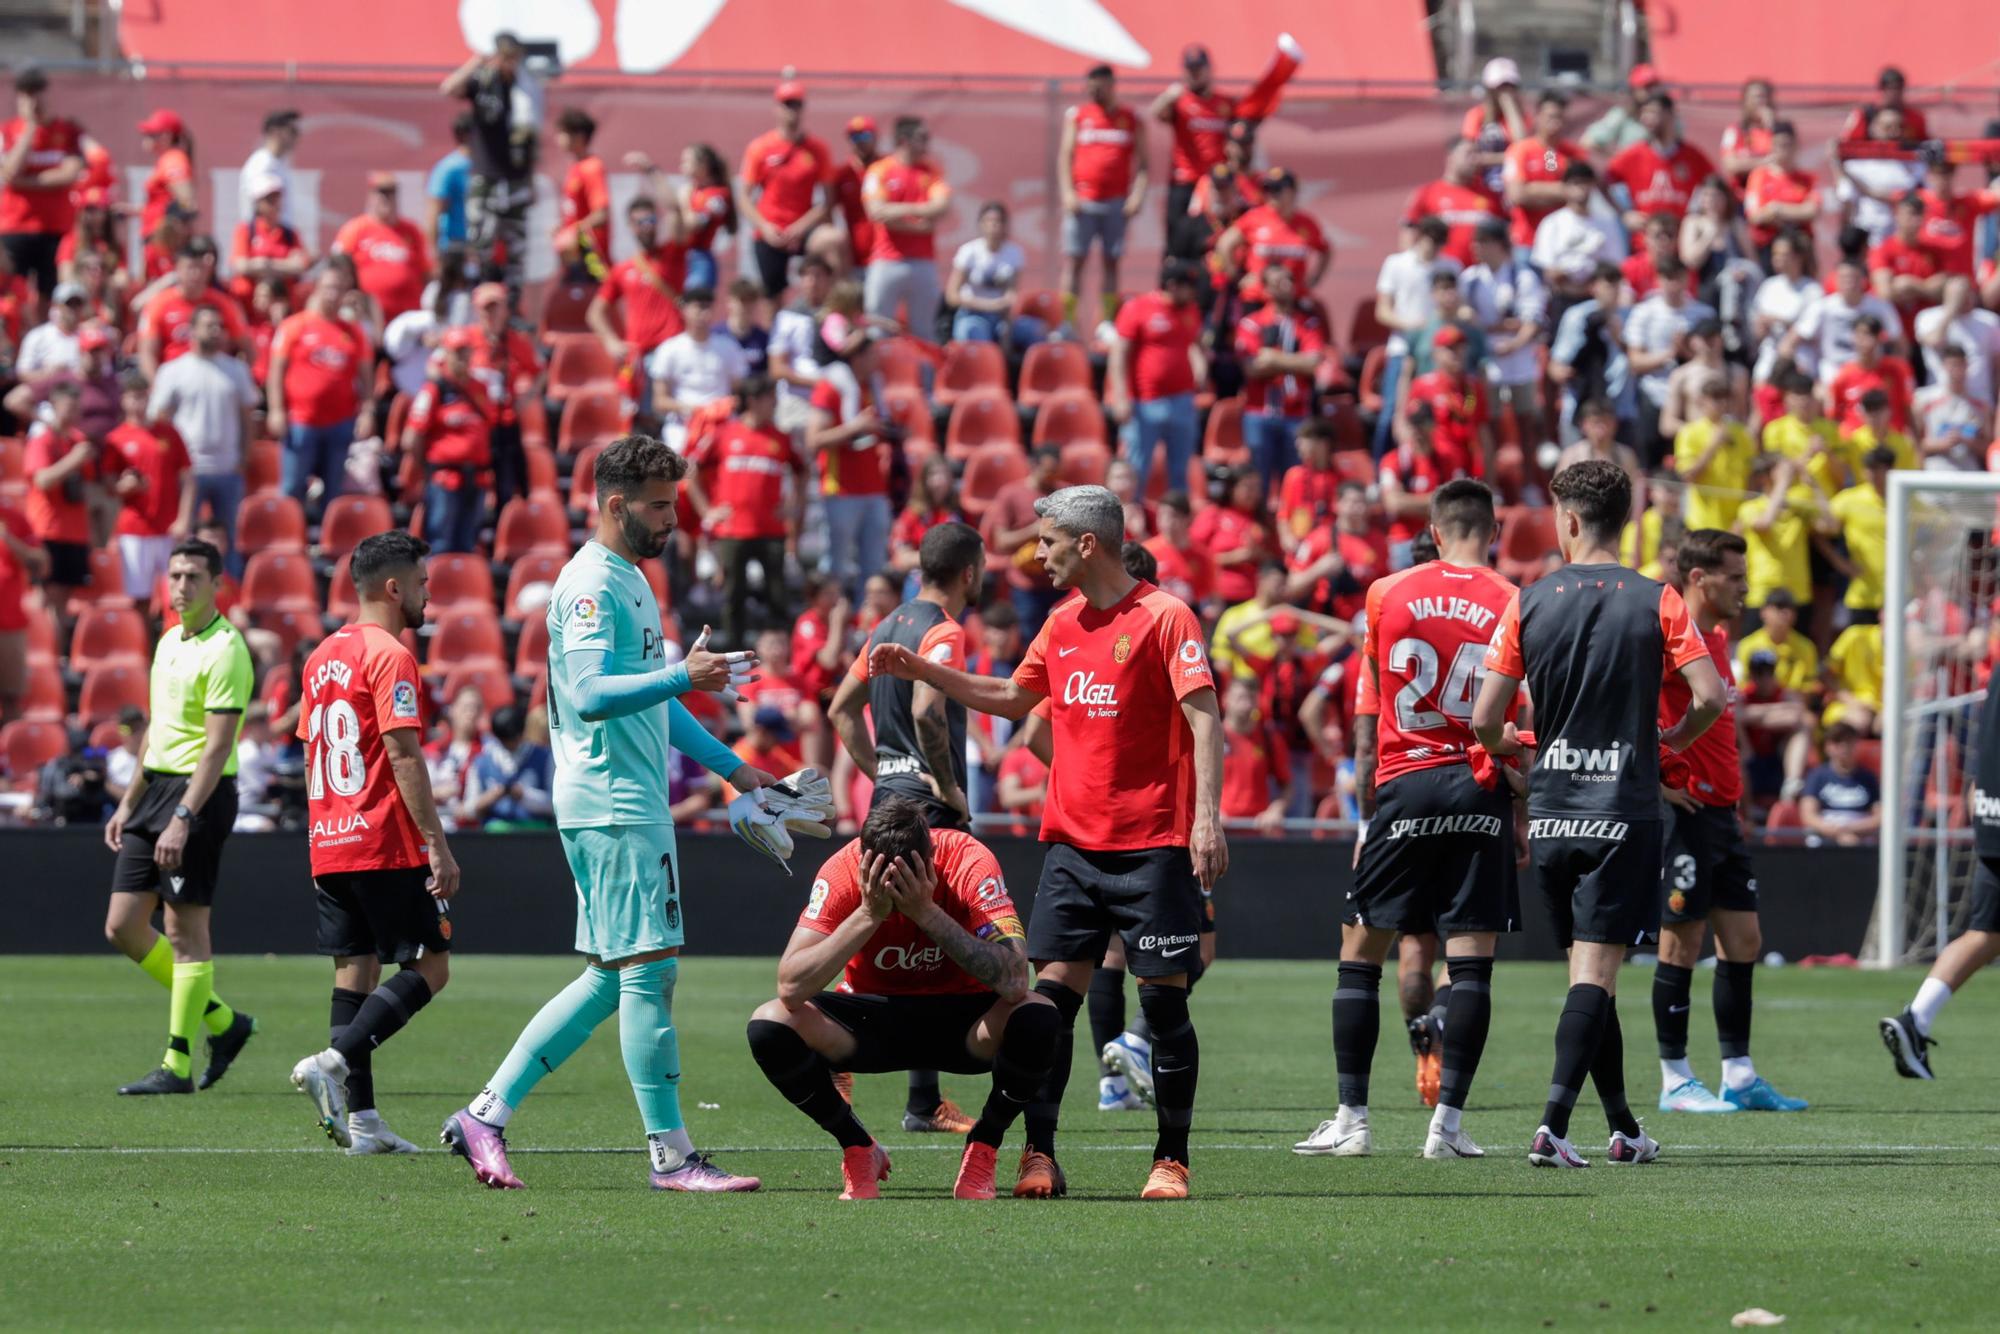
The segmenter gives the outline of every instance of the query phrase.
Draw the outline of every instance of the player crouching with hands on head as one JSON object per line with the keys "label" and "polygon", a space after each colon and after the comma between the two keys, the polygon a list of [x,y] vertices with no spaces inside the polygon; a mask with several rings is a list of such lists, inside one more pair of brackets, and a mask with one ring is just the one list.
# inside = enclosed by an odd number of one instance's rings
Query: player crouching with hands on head
{"label": "player crouching with hands on head", "polygon": [[997,1149],[1048,1074],[1061,1021],[1055,1006],[1033,990],[1024,931],[993,854],[967,832],[930,828],[918,803],[899,798],[878,802],[853,840],[823,866],[778,967],[779,995],[754,1012],[746,1032],[753,1056],[773,1086],[842,1145],[843,1199],[876,1199],[891,1162],[834,1087],[833,1071],[875,1073],[924,1068],[967,1074],[993,1072],[993,1089],[967,1140],[953,1195],[964,1200],[994,1198]]}

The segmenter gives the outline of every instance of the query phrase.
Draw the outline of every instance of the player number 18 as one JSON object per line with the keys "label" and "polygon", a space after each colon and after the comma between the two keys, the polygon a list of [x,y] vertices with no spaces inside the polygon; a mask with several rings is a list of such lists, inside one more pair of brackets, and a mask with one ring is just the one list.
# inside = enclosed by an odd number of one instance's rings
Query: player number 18
{"label": "player number 18", "polygon": [[359,793],[366,783],[365,760],[360,749],[361,731],[358,716],[352,704],[345,700],[335,700],[329,704],[315,706],[309,717],[308,764],[308,787],[310,799],[321,799],[329,786],[336,795],[351,797]]}
{"label": "player number 18", "polygon": [[1423,707],[1438,683],[1439,663],[1435,647],[1419,638],[1407,638],[1396,641],[1389,650],[1388,665],[1392,671],[1410,676],[1408,683],[1397,694],[1394,701],[1398,729],[1406,733],[1442,728],[1448,717],[1469,725],[1483,672],[1483,661],[1487,646],[1482,643],[1463,643],[1454,656],[1441,694],[1434,701],[1443,712]]}

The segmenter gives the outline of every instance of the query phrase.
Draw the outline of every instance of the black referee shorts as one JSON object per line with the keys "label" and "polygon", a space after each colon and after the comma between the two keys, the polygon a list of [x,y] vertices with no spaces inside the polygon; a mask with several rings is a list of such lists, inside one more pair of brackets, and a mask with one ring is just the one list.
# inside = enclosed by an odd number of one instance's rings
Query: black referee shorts
{"label": "black referee shorts", "polygon": [[1184,845],[1125,851],[1089,851],[1056,842],[1048,847],[1029,923],[1027,952],[1032,961],[1100,961],[1113,931],[1123,938],[1128,970],[1136,979],[1200,972],[1199,938],[1205,929],[1212,929],[1210,910],[1195,875],[1189,850]]}
{"label": "black referee shorts", "polygon": [[123,830],[122,844],[114,868],[112,893],[157,893],[164,901],[178,905],[211,906],[217,891],[222,850],[237,818],[238,800],[234,776],[224,778],[201,809],[193,813],[179,869],[167,873],[153,860],[155,844],[185,797],[189,776],[147,771],[147,785]]}
{"label": "black referee shorts", "polygon": [[1577,941],[1637,946],[1656,934],[1660,922],[1663,831],[1659,820],[1629,820],[1617,817],[1530,817],[1529,842],[1540,888],[1558,941],[1564,949]]}
{"label": "black referee shorts", "polygon": [[1479,785],[1466,764],[1461,763],[1402,773],[1377,789],[1378,808],[1362,845],[1344,922],[1414,934],[1502,933],[1518,929],[1520,910],[1513,840],[1513,801],[1505,787],[1490,792]]}
{"label": "black referee shorts", "polygon": [[999,1001],[994,994],[886,995],[825,992],[809,1002],[854,1037],[857,1050],[835,1068],[855,1073],[880,1073],[910,1070],[934,1070],[962,1074],[990,1072],[991,1062],[972,1055],[968,1045],[974,1025]]}
{"label": "black referee shorts", "polygon": [[317,953],[335,957],[375,955],[382,963],[408,964],[427,954],[446,953],[451,947],[452,928],[447,903],[428,892],[429,867],[421,867],[329,873],[316,877],[318,920]]}
{"label": "black referee shorts", "polygon": [[1970,895],[1965,929],[2000,933],[2000,857],[1981,856],[1977,862]]}
{"label": "black referee shorts", "polygon": [[1665,816],[1665,855],[1663,921],[1672,924],[1706,921],[1712,910],[1754,912],[1758,911],[1757,880],[1734,807],[1704,806],[1694,812],[1685,812],[1668,803]]}

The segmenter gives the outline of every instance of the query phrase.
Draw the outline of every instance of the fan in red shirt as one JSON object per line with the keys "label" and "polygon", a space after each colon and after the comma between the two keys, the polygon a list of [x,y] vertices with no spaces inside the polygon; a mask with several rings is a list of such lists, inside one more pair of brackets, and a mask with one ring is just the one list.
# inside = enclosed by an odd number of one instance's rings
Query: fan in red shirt
{"label": "fan in red shirt", "polygon": [[[313,1075],[344,1082],[349,1121],[321,1123],[350,1152],[413,1152],[374,1112],[372,1054],[447,984],[453,933],[447,905],[458,889],[459,873],[437,812],[422,748],[421,688],[416,661],[400,636],[422,625],[428,598],[424,543],[405,532],[394,530],[366,538],[350,560],[360,607],[356,621],[326,637],[304,664],[297,736],[305,745],[310,859],[318,903],[318,950],[334,958],[333,1037],[328,1049],[306,1057],[294,1071],[294,1083],[309,1092]],[[381,964],[394,962],[400,971],[381,982]]]}
{"label": "fan in red shirt", "polygon": [[284,284],[288,292],[307,270],[312,259],[296,231],[282,221],[283,185],[275,175],[248,183],[245,188],[255,202],[252,217],[236,226],[232,244],[229,292],[240,304],[250,304],[258,282],[269,280]]}
{"label": "fan in red shirt", "polygon": [[1117,102],[1116,73],[1109,64],[1098,64],[1086,74],[1086,99],[1066,109],[1058,149],[1057,178],[1062,208],[1063,292],[1066,319],[1073,321],[1083,273],[1093,241],[1099,245],[1102,276],[1100,297],[1108,319],[1114,314],[1119,265],[1124,250],[1128,221],[1141,207],[1147,188],[1147,149],[1145,127],[1135,112]]}
{"label": "fan in red shirt", "polygon": [[1047,997],[1031,992],[1024,930],[993,853],[968,833],[927,828],[917,803],[891,797],[878,804],[853,840],[822,865],[778,967],[780,994],[754,1012],[747,1033],[753,1057],[780,1093],[829,1133],[842,1148],[843,1199],[876,1199],[891,1163],[838,1090],[831,1072],[872,1073],[920,1069],[993,1070],[994,1090],[967,1140],[953,1195],[965,1199],[992,1199],[997,1152],[1008,1127],[1036,1092],[1056,1057],[1062,1018]]}
{"label": "fan in red shirt", "polygon": [[1431,408],[1434,448],[1448,471],[1455,475],[1483,477],[1492,464],[1495,448],[1489,392],[1484,377],[1464,371],[1463,332],[1454,325],[1444,325],[1433,338],[1435,369],[1413,379],[1409,386],[1405,403],[1425,403]]}
{"label": "fan in red shirt", "polygon": [[[359,416],[370,410],[364,395],[373,367],[373,347],[362,327],[338,316],[339,305],[347,290],[345,279],[333,268],[322,269],[306,307],[280,324],[272,345],[266,420],[272,433],[286,442],[286,491],[302,500],[311,475],[317,470],[331,495],[338,494],[346,449],[342,445],[335,460],[331,451],[314,449],[309,436],[351,434]],[[286,437],[296,427],[297,438]]]}
{"label": "fan in red shirt", "polygon": [[366,213],[344,223],[333,242],[333,252],[348,255],[354,260],[358,286],[379,305],[385,323],[419,306],[430,273],[431,258],[422,228],[398,213],[397,178],[390,172],[371,173]]}
{"label": "fan in red shirt", "polygon": [[1680,138],[1673,99],[1665,93],[1655,92],[1640,105],[1639,120],[1651,136],[1622,150],[1610,159],[1604,174],[1615,203],[1623,210],[1627,231],[1639,231],[1649,214],[1667,213],[1677,225],[1687,211],[1696,189],[1716,171],[1710,159],[1698,148]]}
{"label": "fan in red shirt", "polygon": [[16,115],[0,127],[0,240],[4,240],[18,271],[33,279],[40,295],[46,300],[57,282],[56,252],[62,236],[70,230],[74,219],[73,190],[86,174],[82,130],[73,120],[50,115],[45,105],[47,78],[38,68],[23,68],[14,78]]}
{"label": "fan in red shirt", "polygon": [[1280,551],[1266,515],[1261,475],[1250,468],[1237,468],[1229,478],[1224,503],[1210,505],[1194,516],[1189,532],[1191,541],[1208,552],[1215,571],[1215,594],[1224,604],[1233,605],[1247,600],[1256,593],[1258,573],[1265,563],[1279,559]]}
{"label": "fan in red shirt", "polygon": [[249,347],[250,331],[239,304],[226,292],[209,284],[207,252],[191,242],[174,259],[175,282],[152,298],[141,314],[138,328],[140,365],[151,378],[162,364],[186,353],[190,347],[190,327],[195,311],[205,306],[216,310],[222,321],[226,338],[226,351],[239,351]]}
{"label": "fan in red shirt", "polygon": [[752,374],[737,385],[738,414],[704,435],[689,457],[696,466],[689,488],[705,534],[713,540],[728,591],[723,624],[726,641],[738,645],[747,643],[748,565],[754,561],[766,572],[764,595],[770,617],[779,624],[791,620],[782,577],[788,541],[796,532],[804,504],[805,467],[788,436],[775,427],[776,396],[774,383],[766,376]]}
{"label": "fan in red shirt", "polygon": [[45,582],[49,605],[58,617],[66,617],[70,594],[90,582],[91,532],[88,497],[102,475],[98,448],[79,430],[80,396],[74,381],[57,381],[48,391],[45,417],[31,428],[24,452],[23,464],[28,486],[24,508],[35,536],[47,552],[50,568]]}
{"label": "fan in red shirt", "polygon": [[1408,546],[1423,529],[1428,519],[1432,494],[1449,481],[1465,476],[1463,471],[1441,457],[1435,446],[1435,418],[1430,402],[1414,401],[1406,416],[1396,447],[1381,459],[1379,478],[1381,504],[1388,517],[1392,564],[1408,564]]}
{"label": "fan in red shirt", "polygon": [[1195,184],[1224,162],[1224,143],[1233,121],[1256,123],[1275,113],[1284,85],[1304,60],[1304,52],[1289,34],[1280,34],[1274,56],[1254,86],[1239,99],[1214,88],[1212,62],[1206,47],[1197,44],[1186,47],[1182,55],[1184,78],[1162,90],[1148,109],[1153,118],[1171,127],[1172,171],[1166,206],[1168,254],[1186,258],[1198,256],[1201,242],[1199,229],[1188,226],[1191,199]]}
{"label": "fan in red shirt", "polygon": [[1534,136],[1515,141],[1507,147],[1502,168],[1504,202],[1510,213],[1510,239],[1516,247],[1532,247],[1536,228],[1549,214],[1563,207],[1566,201],[1562,185],[1563,175],[1571,163],[1588,160],[1583,149],[1562,138],[1567,101],[1558,91],[1544,91],[1536,100]]}
{"label": "fan in red shirt", "polygon": [[803,592],[805,605],[793,624],[790,655],[791,676],[808,698],[825,707],[848,659],[846,646],[853,610],[838,581],[826,574],[808,574]]}
{"label": "fan in red shirt", "polygon": [[100,465],[122,503],[115,527],[125,594],[135,602],[146,600],[166,571],[174,541],[191,533],[195,508],[195,477],[190,456],[181,439],[170,430],[159,435],[147,427],[148,387],[143,377],[130,373],[121,386],[122,423],[106,435]]}
{"label": "fan in red shirt", "polygon": [[1868,251],[1867,264],[1874,293],[1895,304],[1902,317],[1902,328],[1898,332],[1904,339],[1914,339],[1916,314],[1942,300],[1946,278],[1933,248],[1921,237],[1926,218],[1926,205],[1922,195],[1913,193],[1896,202],[1894,232]]}
{"label": "fan in red shirt", "polygon": [[865,269],[873,249],[875,225],[868,217],[862,194],[863,178],[880,156],[878,149],[879,128],[873,117],[858,114],[847,122],[846,135],[851,150],[847,159],[836,168],[830,189],[846,230],[849,266],[855,269]]}
{"label": "fan in red shirt", "polygon": [[[870,673],[925,682],[969,708],[1019,720],[1044,699],[1051,701],[1054,754],[1041,838],[1048,844],[1027,953],[1042,964],[1039,988],[1072,1021],[1112,932],[1123,936],[1128,970],[1140,979],[1140,1004],[1154,1030],[1153,1066],[1158,1123],[1154,1166],[1141,1198],[1184,1198],[1198,1053],[1187,1002],[1187,983],[1207,914],[1202,894],[1228,867],[1219,813],[1222,752],[1221,721],[1200,623],[1184,602],[1126,573],[1122,561],[1123,507],[1105,488],[1080,485],[1044,500],[1040,556],[1056,585],[1077,592],[1055,607],[1009,681],[981,678],[929,662],[900,645],[876,644]],[[1052,1151],[1069,1062],[1059,1058],[1030,1110],[1016,1195],[1048,1197],[1066,1188]]]}
{"label": "fan in red shirt", "polygon": [[739,173],[753,236],[753,250],[766,295],[776,300],[787,287],[789,259],[800,252],[813,229],[828,217],[832,208],[827,197],[816,198],[823,186],[830,196],[836,163],[824,143],[803,131],[804,84],[788,78],[773,91],[778,111],[778,128],[757,137],[745,148]]}
{"label": "fan in red shirt", "polygon": [[1832,415],[1844,433],[1865,424],[1860,400],[1872,390],[1881,390],[1887,395],[1891,425],[1898,431],[1910,430],[1910,406],[1914,391],[1914,373],[1907,360],[1884,352],[1885,339],[1891,335],[1874,315],[1862,315],[1854,322],[1853,335],[1855,358],[1843,365],[1827,388]]}
{"label": "fan in red shirt", "polygon": [[556,126],[558,146],[572,157],[559,195],[560,217],[553,238],[554,247],[567,272],[601,282],[611,266],[610,188],[605,163],[590,147],[598,126],[595,119],[580,108],[570,107],[559,113]]}
{"label": "fan in red shirt", "polygon": [[1743,193],[1743,211],[1750,225],[1751,242],[1766,252],[1783,228],[1794,225],[1809,235],[1822,209],[1822,196],[1814,173],[1797,166],[1797,130],[1790,121],[1778,121],[1771,129],[1770,160],[1750,171]]}
{"label": "fan in red shirt", "polygon": [[1953,187],[1957,166],[1949,161],[1933,160],[1926,165],[1926,188],[1920,193],[1926,210],[1920,237],[1934,253],[1942,270],[1948,275],[1972,276],[1974,272],[1975,240],[1980,218],[2000,208],[2000,190],[1987,189],[1968,195],[1958,195]]}
{"label": "fan in red shirt", "polygon": [[[649,353],[683,330],[684,322],[679,309],[679,293],[685,281],[687,247],[678,240],[658,240],[660,214],[656,200],[639,196],[628,205],[628,221],[637,245],[636,253],[611,268],[587,309],[585,319],[612,357],[635,379],[636,401],[650,401],[650,395],[636,380]],[[613,323],[612,306],[618,307],[620,323]]]}
{"label": "fan in red shirt", "polygon": [[25,514],[10,505],[0,504],[0,716],[10,720],[19,715],[23,696],[28,688],[28,625],[24,596],[32,581],[46,573],[49,558],[34,539],[32,525]]}
{"label": "fan in red shirt", "polygon": [[1157,567],[1156,584],[1182,601],[1197,607],[1208,603],[1215,593],[1215,569],[1207,548],[1193,539],[1191,529],[1192,506],[1186,492],[1168,491],[1157,508],[1159,532],[1142,545],[1154,556]]}
{"label": "fan in red shirt", "polygon": [[473,290],[474,326],[480,336],[473,349],[471,368],[494,410],[492,439],[496,507],[504,507],[513,497],[527,493],[526,470],[519,405],[533,393],[542,371],[541,357],[529,336],[510,324],[507,290],[499,283],[484,283]]}
{"label": "fan in red shirt", "polygon": [[1468,267],[1475,263],[1473,245],[1480,222],[1502,214],[1501,200],[1488,190],[1477,165],[1476,146],[1469,140],[1457,139],[1448,147],[1443,177],[1416,189],[1405,207],[1403,221],[1411,226],[1425,216],[1436,216],[1446,223],[1449,231],[1441,252]]}
{"label": "fan in red shirt", "polygon": [[1298,428],[1297,445],[1302,461],[1287,469],[1281,478],[1274,515],[1281,545],[1289,551],[1297,546],[1315,526],[1332,519],[1343,484],[1342,475],[1332,467],[1333,428],[1330,422],[1315,417]]}
{"label": "fan in red shirt", "polygon": [[1206,366],[1200,348],[1203,318],[1197,300],[1201,270],[1186,261],[1168,260],[1159,290],[1132,297],[1120,309],[1114,327],[1118,336],[1110,348],[1104,384],[1105,406],[1114,420],[1125,424],[1125,452],[1137,472],[1136,493],[1144,497],[1157,446],[1165,444],[1168,487],[1182,486],[1198,441],[1194,395]]}
{"label": "fan in red shirt", "polygon": [[1314,405],[1314,375],[1321,365],[1329,342],[1316,306],[1302,309],[1296,299],[1292,268],[1281,264],[1266,270],[1262,279],[1267,301],[1254,313],[1241,318],[1235,329],[1235,352],[1244,374],[1243,437],[1269,491],[1275,489],[1298,459],[1296,439],[1302,432]]}
{"label": "fan in red shirt", "polygon": [[[1259,180],[1266,202],[1242,214],[1215,242],[1216,259],[1226,271],[1234,271],[1240,265],[1243,272],[1254,277],[1278,265],[1290,271],[1298,292],[1308,296],[1325,272],[1332,258],[1332,247],[1316,219],[1297,208],[1297,180],[1289,170],[1272,167]],[[1247,250],[1247,256],[1239,259],[1238,250]]]}
{"label": "fan in red shirt", "polygon": [[184,123],[175,112],[159,109],[138,125],[142,148],[152,156],[154,165],[146,180],[140,214],[141,233],[148,236],[154,234],[170,203],[178,203],[190,215],[199,213],[199,201],[196,193],[190,141]]}
{"label": "fan in red shirt", "polygon": [[1220,810],[1224,819],[1254,821],[1263,833],[1280,831],[1291,791],[1290,756],[1278,732],[1260,717],[1257,686],[1248,678],[1234,678],[1224,692],[1223,736],[1225,748]]}
{"label": "fan in red shirt", "polygon": [[1905,101],[1906,79],[1901,70],[1893,66],[1884,66],[1878,76],[1879,102],[1872,104],[1864,104],[1851,111],[1839,135],[1843,142],[1868,140],[1877,112],[1893,108],[1901,113],[1904,129],[1903,138],[1908,141],[1922,141],[1929,138],[1925,112]]}
{"label": "fan in red shirt", "polygon": [[1304,599],[1310,608],[1349,621],[1362,609],[1368,588],[1389,570],[1388,540],[1371,519],[1366,488],[1357,482],[1345,481],[1340,483],[1334,516],[1316,524],[1294,548],[1288,562],[1291,573],[1285,593],[1294,600]]}
{"label": "fan in red shirt", "polygon": [[480,336],[473,328],[461,326],[445,333],[436,371],[413,398],[400,442],[405,456],[404,474],[412,487],[423,485],[425,538],[438,553],[473,552],[486,493],[483,478],[491,463],[491,433],[495,411],[472,371],[471,358]]}
{"label": "fan in red shirt", "polygon": [[950,205],[951,191],[937,163],[929,157],[930,133],[921,120],[912,116],[899,116],[893,126],[894,150],[868,167],[862,182],[863,201],[874,227],[865,290],[866,311],[872,317],[883,320],[899,319],[921,336],[933,329],[941,297],[935,260],[935,231]]}

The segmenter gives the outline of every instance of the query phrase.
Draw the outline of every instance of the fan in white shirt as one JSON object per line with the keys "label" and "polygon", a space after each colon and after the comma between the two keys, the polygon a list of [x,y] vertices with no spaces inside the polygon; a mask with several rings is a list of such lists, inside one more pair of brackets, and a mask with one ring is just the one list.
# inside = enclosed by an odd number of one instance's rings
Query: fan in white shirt
{"label": "fan in white shirt", "polygon": [[733,393],[735,384],[750,372],[747,357],[735,339],[724,330],[714,328],[712,293],[692,288],[680,300],[685,330],[659,346],[648,357],[645,368],[653,388],[653,410],[663,418],[665,443],[679,452],[685,448],[688,419],[697,408]]}
{"label": "fan in white shirt", "polygon": [[1596,198],[1596,175],[1587,163],[1573,162],[1565,171],[1563,185],[1566,204],[1548,215],[1537,226],[1532,249],[1532,261],[1555,289],[1570,297],[1586,296],[1591,278],[1598,263],[1620,263],[1629,256],[1629,247],[1615,212]]}

